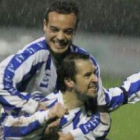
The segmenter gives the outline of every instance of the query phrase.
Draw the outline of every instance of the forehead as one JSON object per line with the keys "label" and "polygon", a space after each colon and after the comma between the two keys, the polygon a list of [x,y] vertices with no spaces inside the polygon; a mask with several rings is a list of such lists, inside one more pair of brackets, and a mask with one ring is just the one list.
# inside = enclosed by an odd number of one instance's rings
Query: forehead
{"label": "forehead", "polygon": [[71,27],[75,26],[76,22],[76,15],[74,13],[66,14],[62,14],[55,12],[50,12],[48,16],[48,20],[49,24],[53,25],[54,26],[59,26],[57,27],[62,26]]}
{"label": "forehead", "polygon": [[96,68],[90,59],[86,60],[78,59],[80,60],[75,60],[76,67],[79,74],[83,74],[87,72],[92,72],[96,70]]}

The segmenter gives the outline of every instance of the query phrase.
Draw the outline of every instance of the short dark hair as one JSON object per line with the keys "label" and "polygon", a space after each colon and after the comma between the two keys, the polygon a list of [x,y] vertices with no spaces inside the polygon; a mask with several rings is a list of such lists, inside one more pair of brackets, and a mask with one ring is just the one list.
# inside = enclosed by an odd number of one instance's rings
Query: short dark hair
{"label": "short dark hair", "polygon": [[50,12],[57,12],[61,14],[69,14],[74,13],[77,19],[75,20],[77,20],[76,23],[76,28],[77,28],[79,21],[79,15],[80,17],[79,12],[79,7],[77,3],[75,1],[71,0],[59,0],[54,2],[47,8],[47,9],[45,13],[45,19],[47,23],[48,21],[48,16]]}
{"label": "short dark hair", "polygon": [[90,56],[88,54],[76,53],[72,53],[70,54],[64,58],[60,65],[58,66],[57,73],[57,82],[59,90],[64,91],[66,91],[66,87],[67,88],[64,81],[66,78],[70,79],[74,81],[75,81],[75,75],[77,74],[77,70],[75,62],[75,60],[82,59],[82,60],[86,60],[90,59]]}

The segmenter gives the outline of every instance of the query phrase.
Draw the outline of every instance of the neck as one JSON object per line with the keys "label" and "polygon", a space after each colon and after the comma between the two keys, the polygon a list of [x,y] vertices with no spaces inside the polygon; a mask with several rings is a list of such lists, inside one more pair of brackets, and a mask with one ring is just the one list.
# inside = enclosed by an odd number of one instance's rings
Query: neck
{"label": "neck", "polygon": [[77,94],[73,92],[70,91],[66,91],[62,93],[65,106],[66,105],[68,109],[68,110],[75,109],[75,108],[80,107],[84,105],[84,102],[81,100],[79,98]]}
{"label": "neck", "polygon": [[63,59],[70,53],[70,48],[68,48],[68,50],[66,52],[62,53],[59,54],[54,52],[51,50],[50,51],[51,54],[53,59],[56,66],[60,64]]}

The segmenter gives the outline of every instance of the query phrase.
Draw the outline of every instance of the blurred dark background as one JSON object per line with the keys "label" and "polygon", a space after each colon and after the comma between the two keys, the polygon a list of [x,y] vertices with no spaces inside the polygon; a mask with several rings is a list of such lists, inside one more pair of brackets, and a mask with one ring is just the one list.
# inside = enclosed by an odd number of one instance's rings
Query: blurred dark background
{"label": "blurred dark background", "polygon": [[[79,30],[82,31],[101,33],[108,34],[126,35],[133,36],[140,36],[140,1],[138,0],[75,0],[79,3],[81,10],[82,14],[81,19],[81,24],[79,24]],[[0,26],[6,26],[4,27],[12,26],[30,28],[41,28],[42,26],[42,22],[46,8],[51,2],[56,0],[53,0],[22,0],[0,0]]]}

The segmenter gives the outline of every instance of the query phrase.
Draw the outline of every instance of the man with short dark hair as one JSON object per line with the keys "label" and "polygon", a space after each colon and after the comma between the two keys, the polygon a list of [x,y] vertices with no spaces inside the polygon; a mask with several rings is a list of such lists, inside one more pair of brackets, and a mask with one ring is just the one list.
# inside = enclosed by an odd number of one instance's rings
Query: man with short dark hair
{"label": "man with short dark hair", "polygon": [[[71,53],[71,54],[65,57],[61,64],[58,68],[57,73],[58,77],[57,79],[59,84],[58,84],[60,91],[53,93],[52,93],[46,97],[46,104],[48,107],[53,105],[58,102],[63,104],[67,107],[69,114],[65,115],[61,118],[59,127],[58,131],[60,131],[60,130],[64,133],[82,133],[79,131],[82,131],[84,135],[80,135],[76,138],[74,139],[80,140],[80,139],[84,140],[88,139],[93,140],[97,138],[101,138],[104,139],[107,133],[105,126],[107,129],[110,122],[107,123],[109,124],[104,124],[104,128],[101,127],[102,123],[104,123],[104,121],[98,112],[96,110],[93,114],[93,109],[97,110],[95,105],[91,111],[88,107],[88,109],[85,108],[85,103],[90,99],[94,100],[97,96],[98,83],[98,79],[96,75],[96,67],[95,67],[90,59],[89,55],[75,53]],[[81,129],[77,130],[75,129],[79,127]],[[60,136],[63,135],[59,132]],[[92,114],[93,115],[88,115],[88,114]],[[90,129],[87,128],[89,127]],[[66,136],[65,139],[67,138]]]}
{"label": "man with short dark hair", "polygon": [[[96,75],[96,68],[93,64],[91,60],[89,55],[74,53],[69,54],[71,55],[66,56],[59,67],[57,72],[58,78],[58,84],[60,91],[54,92],[38,101],[47,107],[49,111],[38,111],[32,115],[27,115],[21,114],[20,116],[8,115],[5,122],[4,127],[8,131],[9,129],[9,134],[5,135],[5,139],[28,139],[30,138],[39,140],[44,136],[43,140],[47,139],[51,140],[55,140],[55,138],[61,140],[61,139],[65,140],[72,140],[89,139],[93,140],[96,138],[105,138],[108,131],[108,126],[110,126],[110,122],[106,123],[106,121],[102,120],[102,114],[99,114],[97,111],[93,112],[94,108],[96,111],[96,106],[92,106],[92,110],[86,108],[85,103],[90,99],[94,100],[97,96],[98,84],[98,79]],[[42,116],[47,112],[54,115],[47,115],[50,116],[46,119]],[[55,109],[60,103],[60,108]],[[26,130],[26,135],[21,135],[25,132]],[[73,134],[77,135],[74,137],[71,135]],[[44,132],[45,127],[46,127],[46,131]],[[43,131],[45,134],[47,135],[43,135]],[[53,129],[50,131],[51,127]],[[54,129],[56,131],[51,131]],[[53,119],[53,121],[50,120]],[[55,116],[54,114],[55,111]],[[55,120],[55,125],[54,123]]]}
{"label": "man with short dark hair", "polygon": [[[79,10],[77,5],[74,1],[68,0],[59,0],[61,1],[56,1],[48,7],[44,21],[43,28],[46,37],[42,37],[34,41],[27,45],[15,55],[11,55],[0,64],[0,102],[2,106],[2,113],[0,123],[2,126],[5,121],[8,115],[22,116],[26,116],[26,114],[30,115],[35,113],[40,110],[47,110],[45,106],[41,103],[39,101],[47,95],[56,90],[57,90],[57,85],[56,81],[57,77],[56,69],[63,59],[64,57],[73,52],[87,54],[87,52],[81,48],[74,45],[72,42],[74,36],[78,25],[79,19]],[[91,59],[96,68],[96,74],[99,79],[100,73],[98,65],[96,61],[92,55],[90,55],[90,59]],[[101,83],[98,81],[98,91],[100,92]],[[26,131],[20,134],[23,136],[26,136]],[[3,131],[5,136],[8,134],[6,130]],[[73,132],[73,137],[76,137],[74,133]],[[48,114],[44,113],[44,117]],[[36,129],[34,128],[30,132]]]}
{"label": "man with short dark hair", "polygon": [[[63,59],[69,54],[73,52],[83,54],[88,54],[85,50],[72,44],[72,40],[75,34],[78,25],[79,17],[79,12],[77,5],[73,2],[69,0],[62,0],[58,1],[55,1],[48,9],[44,22],[43,28],[45,33],[45,37],[42,37],[34,41],[27,45],[15,55],[11,55],[0,64],[0,102],[3,108],[2,111],[0,122],[1,125],[5,125],[8,116],[18,116],[20,121],[20,116],[26,117],[31,115],[41,110],[47,110],[47,108],[40,102],[44,97],[57,89],[57,85],[56,81],[57,77],[56,69]],[[117,92],[122,93],[131,93],[129,97],[135,92],[138,93],[139,89],[139,86],[137,86],[134,89],[133,82],[136,85],[140,85],[139,84],[139,79],[135,78],[135,81],[133,78],[129,78],[121,88],[114,89],[114,88],[108,91],[107,90],[103,90],[105,94],[102,94],[102,87],[100,77],[100,72],[99,67],[96,61],[92,55],[89,56],[96,69],[95,75],[97,76],[98,80],[97,86],[98,96],[97,98],[99,105],[104,106],[105,104],[108,108],[110,101],[109,103],[110,96],[106,97],[106,92],[110,92],[110,95]],[[27,127],[31,130],[28,132],[24,131],[20,134],[24,137],[37,129],[34,127]],[[127,102],[127,98],[131,102],[134,98],[128,98],[123,96],[122,104]],[[8,123],[7,126],[4,130],[4,135],[10,137],[12,136],[8,134]],[[83,135],[83,131],[79,133],[71,133],[74,138],[78,136]],[[133,94],[135,101],[139,101],[139,96]],[[37,122],[33,125],[37,127],[42,124],[42,120],[41,122]],[[48,114],[42,113],[42,119]],[[110,109],[116,108],[115,102],[113,107],[112,105]],[[25,129],[24,124],[19,130]],[[87,127],[87,131],[91,129],[90,127]],[[78,131],[81,128],[77,128]]]}

